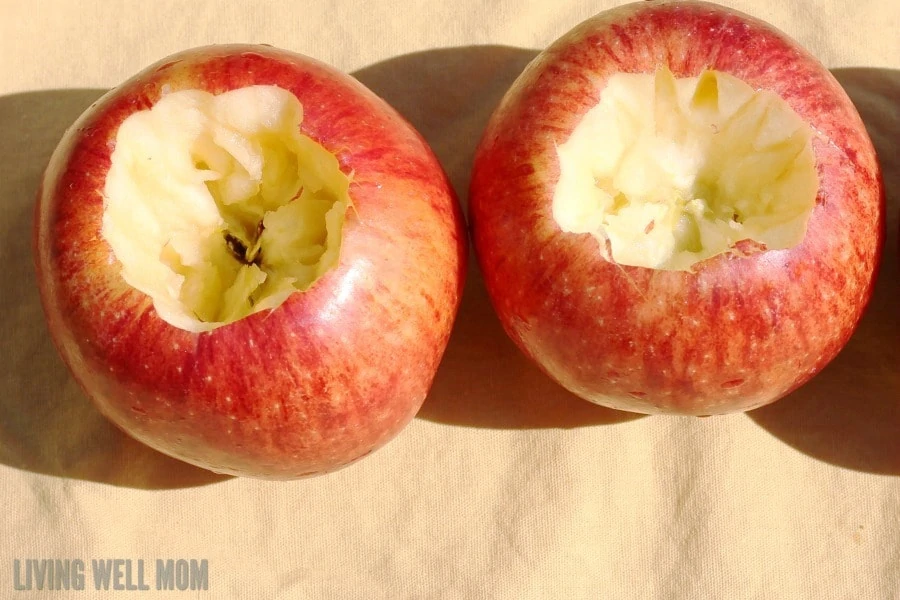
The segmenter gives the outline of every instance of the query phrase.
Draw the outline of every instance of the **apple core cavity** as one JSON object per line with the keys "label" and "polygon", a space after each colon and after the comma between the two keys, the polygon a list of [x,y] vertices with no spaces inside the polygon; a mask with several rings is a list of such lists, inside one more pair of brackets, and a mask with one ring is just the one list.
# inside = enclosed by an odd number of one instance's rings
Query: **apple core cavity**
{"label": "apple core cavity", "polygon": [[750,240],[757,249],[773,250],[793,247],[802,241],[815,202],[819,184],[811,141],[813,130],[775,92],[754,89],[736,77],[713,70],[705,70],[699,77],[677,78],[665,67],[652,74],[615,74],[609,78],[597,105],[588,111],[567,141],[557,148],[560,171],[552,202],[553,218],[564,232],[594,235],[605,258],[619,264],[657,269],[689,271],[700,261],[728,252],[737,252],[738,243]]}
{"label": "apple core cavity", "polygon": [[175,91],[163,96],[152,108],[132,114],[119,127],[104,190],[102,234],[122,267],[121,274],[128,284],[148,295],[161,319],[188,331],[208,331],[261,311],[276,308],[294,292],[306,290],[338,262],[345,214],[351,203],[349,195],[350,178],[340,170],[336,156],[300,131],[304,108],[292,93],[274,86],[251,86],[216,95],[200,90]]}

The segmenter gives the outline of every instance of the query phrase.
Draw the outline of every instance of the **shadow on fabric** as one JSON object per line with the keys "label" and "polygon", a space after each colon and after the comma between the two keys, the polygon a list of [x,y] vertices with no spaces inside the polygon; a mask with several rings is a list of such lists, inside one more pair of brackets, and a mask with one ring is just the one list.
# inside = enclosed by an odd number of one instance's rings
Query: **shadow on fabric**
{"label": "shadow on fabric", "polygon": [[31,247],[34,200],[43,169],[65,130],[104,90],[51,90],[0,97],[0,198],[2,210],[0,237],[3,268],[0,273],[0,337],[3,341],[5,366],[0,377],[0,464],[48,475],[101,482],[119,486],[153,489],[190,487],[220,481],[227,478],[165,456],[128,437],[101,415],[75,383],[54,348],[46,327],[36,286]]}
{"label": "shadow on fabric", "polygon": [[[576,397],[557,385],[521,354],[504,332],[490,304],[482,278],[472,254],[464,296],[451,339],[433,387],[418,416],[429,421],[466,426],[507,429],[518,428],[564,428],[615,423],[632,420],[642,416],[593,405]],[[391,104],[419,130],[434,150],[444,167],[467,213],[467,192],[474,153],[488,119],[508,88],[539,51],[502,46],[471,46],[430,50],[389,59],[353,73],[355,77]]]}
{"label": "shadow on fabric", "polygon": [[780,439],[806,454],[835,465],[865,472],[900,475],[900,273],[898,269],[898,211],[900,201],[900,70],[872,68],[845,68],[832,71],[857,107],[872,138],[882,166],[887,198],[887,235],[879,276],[871,302],[853,337],[835,360],[810,382],[783,400],[748,413],[754,421]]}

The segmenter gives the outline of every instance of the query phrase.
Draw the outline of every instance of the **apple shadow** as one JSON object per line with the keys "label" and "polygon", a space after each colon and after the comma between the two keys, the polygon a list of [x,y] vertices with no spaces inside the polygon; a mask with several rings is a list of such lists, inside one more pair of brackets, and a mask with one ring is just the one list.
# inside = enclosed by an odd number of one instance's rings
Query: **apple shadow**
{"label": "apple shadow", "polygon": [[755,422],[784,442],[806,454],[834,465],[865,472],[900,475],[900,273],[898,269],[898,212],[900,202],[900,70],[872,68],[843,68],[832,71],[857,106],[876,148],[882,166],[887,198],[887,233],[881,267],[872,300],[854,335],[836,359],[811,381],[781,401],[748,413]]}
{"label": "apple shadow", "polygon": [[[417,417],[430,421],[463,426],[504,429],[563,428],[615,423],[639,418],[643,415],[612,410],[583,401],[557,385],[527,359],[506,335],[491,305],[474,256],[470,252],[469,270],[463,300],[449,344],[431,391]],[[488,119],[513,81],[537,54],[537,50],[489,45],[436,49],[395,57],[354,72],[354,76],[397,109],[428,141],[446,170],[467,215],[468,186],[475,149]]]}
{"label": "apple shadow", "polygon": [[439,423],[472,427],[504,429],[570,428],[613,424],[641,418],[646,415],[615,410],[590,403],[579,398],[554,382],[531,362],[506,335],[490,303],[481,274],[473,263],[470,271],[458,317],[447,349],[430,393],[419,413],[420,418]]}
{"label": "apple shadow", "polygon": [[446,171],[467,213],[468,188],[474,152],[489,117],[508,88],[529,62],[537,56],[537,50],[491,45],[432,49],[394,57],[351,73],[356,78],[401,113],[426,139]]}
{"label": "apple shadow", "polygon": [[105,90],[84,89],[31,92],[0,97],[0,204],[0,234],[3,268],[0,272],[0,331],[5,367],[0,375],[0,464],[37,473],[144,489],[180,488],[203,485],[229,478],[189,465],[155,451],[127,436],[100,414],[72,379],[54,347],[45,324],[36,285],[31,243],[34,200],[44,166],[67,127]]}

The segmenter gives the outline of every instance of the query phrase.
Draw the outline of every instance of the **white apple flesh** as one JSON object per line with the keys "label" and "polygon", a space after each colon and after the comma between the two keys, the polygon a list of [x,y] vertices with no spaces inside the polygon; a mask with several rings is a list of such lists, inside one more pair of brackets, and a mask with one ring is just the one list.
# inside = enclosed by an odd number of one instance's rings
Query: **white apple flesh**
{"label": "white apple flesh", "polygon": [[151,66],[100,99],[68,130],[48,165],[36,206],[35,249],[39,286],[51,334],[66,364],[100,410],[127,433],[164,453],[216,472],[286,480],[331,471],[361,458],[393,438],[415,415],[428,391],[445,348],[460,299],[465,267],[466,238],[462,215],[445,174],[422,137],[389,106],[349,76],[312,59],[266,46],[214,46],[186,51]]}
{"label": "white apple flesh", "polygon": [[781,32],[752,17],[706,2],[654,0],[622,6],[585,21],[541,53],[514,83],[491,118],[477,151],[469,192],[474,244],[492,302],[509,336],[553,379],[582,398],[611,407],[639,412],[705,415],[747,410],[777,400],[808,380],[834,357],[850,337],[870,297],[883,243],[884,201],[880,172],[872,145],[853,104],[824,66]]}

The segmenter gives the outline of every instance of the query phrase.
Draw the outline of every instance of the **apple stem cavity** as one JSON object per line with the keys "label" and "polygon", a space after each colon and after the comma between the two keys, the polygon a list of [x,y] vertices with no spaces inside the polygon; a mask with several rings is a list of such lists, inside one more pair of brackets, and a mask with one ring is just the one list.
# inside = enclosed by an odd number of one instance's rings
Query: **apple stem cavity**
{"label": "apple stem cavity", "polygon": [[[246,265],[255,265],[260,266],[262,263],[262,257],[260,250],[259,233],[255,243],[251,246],[246,246],[239,238],[229,231],[225,231],[225,241],[228,248],[237,260]],[[261,221],[259,229],[263,229]]]}
{"label": "apple stem cavity", "polygon": [[749,240],[758,251],[790,248],[801,242],[818,193],[818,180],[812,144],[812,129],[776,93],[756,90],[732,75],[708,69],[697,77],[676,78],[666,66],[651,74],[617,73],[610,77],[596,106],[589,110],[566,141],[557,148],[561,173],[552,200],[553,218],[564,232],[591,234],[598,239],[601,256],[617,264],[666,270],[690,271],[702,261],[724,253],[743,255],[740,244]]}
{"label": "apple stem cavity", "polygon": [[151,297],[158,315],[171,324],[193,332],[208,331],[261,311],[276,308],[295,292],[307,290],[338,262],[346,210],[351,206],[348,176],[341,171],[335,155],[300,131],[304,108],[293,94],[276,86],[248,86],[217,95],[195,89],[170,92],[149,109],[130,115],[119,127],[104,190],[104,213],[101,234],[122,266],[121,274],[128,284]]}

